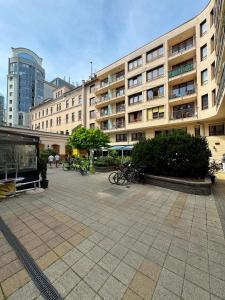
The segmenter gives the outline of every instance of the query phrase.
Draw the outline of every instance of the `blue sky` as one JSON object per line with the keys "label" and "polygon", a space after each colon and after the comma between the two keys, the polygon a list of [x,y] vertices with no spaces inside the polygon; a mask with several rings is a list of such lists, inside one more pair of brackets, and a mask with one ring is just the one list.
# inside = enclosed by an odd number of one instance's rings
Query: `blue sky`
{"label": "blue sky", "polygon": [[93,71],[98,70],[123,56],[147,43],[198,14],[207,4],[208,0],[110,0],[26,0],[0,0],[0,92],[6,93],[6,81],[8,58],[11,54],[11,47],[23,47],[31,49],[43,58],[43,66],[46,71],[46,79],[51,80],[57,76],[69,78],[74,82],[79,82],[83,79],[87,79],[90,74],[90,61],[93,61]]}

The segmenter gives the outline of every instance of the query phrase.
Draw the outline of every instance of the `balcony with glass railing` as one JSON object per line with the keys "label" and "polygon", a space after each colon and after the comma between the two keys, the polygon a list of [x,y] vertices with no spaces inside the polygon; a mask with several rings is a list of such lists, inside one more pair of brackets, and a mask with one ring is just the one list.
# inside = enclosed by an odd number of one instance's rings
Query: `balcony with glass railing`
{"label": "balcony with glass railing", "polygon": [[196,112],[194,107],[192,108],[183,109],[177,110],[173,110],[170,118],[172,120],[174,120],[188,118],[194,117],[196,116]]}
{"label": "balcony with glass railing", "polygon": [[118,121],[111,124],[109,122],[108,125],[104,124],[105,125],[100,125],[101,130],[106,131],[117,131],[121,129],[124,129],[125,127],[125,118],[124,121]]}
{"label": "balcony with glass railing", "polygon": [[108,93],[103,95],[98,98],[97,97],[96,106],[103,104],[107,101],[108,102],[119,99],[119,98],[124,96],[125,94],[125,90],[123,89],[116,91],[111,92],[113,93]]}
{"label": "balcony with glass railing", "polygon": [[112,118],[115,115],[120,114],[124,115],[125,111],[125,104],[123,105],[119,105],[121,106],[113,107],[111,110],[110,108],[98,111],[96,117],[96,119],[100,119],[103,118],[108,117]]}
{"label": "balcony with glass railing", "polygon": [[179,98],[183,98],[196,94],[197,90],[197,87],[195,86],[193,86],[193,88],[187,90],[183,90],[178,92],[171,92],[170,96],[169,94],[169,99],[172,100]]}
{"label": "balcony with glass railing", "polygon": [[183,42],[173,46],[170,49],[169,47],[168,54],[169,58],[176,57],[174,56],[181,55],[187,52],[191,49],[194,49],[196,45],[194,36],[191,38]]}
{"label": "balcony with glass railing", "polygon": [[188,63],[184,65],[183,65],[169,71],[168,74],[169,79],[192,71],[195,70],[195,63]]}
{"label": "balcony with glass railing", "polygon": [[225,64],[224,62],[222,73],[221,79],[219,85],[218,91],[217,92],[216,101],[216,105],[219,106],[220,102],[221,102],[223,97],[225,97],[224,93],[225,89]]}
{"label": "balcony with glass railing", "polygon": [[99,86],[97,88],[96,86],[96,91],[98,92],[104,89],[105,88],[107,88],[115,83],[117,83],[123,81],[125,78],[124,72],[120,72],[111,76],[108,76],[108,79],[106,80],[101,81]]}

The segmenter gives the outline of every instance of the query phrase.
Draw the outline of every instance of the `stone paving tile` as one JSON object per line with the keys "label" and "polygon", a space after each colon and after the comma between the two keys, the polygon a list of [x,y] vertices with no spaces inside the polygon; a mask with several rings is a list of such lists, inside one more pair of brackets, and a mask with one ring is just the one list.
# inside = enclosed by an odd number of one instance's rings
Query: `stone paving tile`
{"label": "stone paving tile", "polygon": [[17,259],[13,261],[3,267],[0,268],[0,282],[1,282],[8,278],[23,268],[22,265],[18,259]]}
{"label": "stone paving tile", "polygon": [[123,261],[127,264],[136,269],[138,269],[143,261],[144,259],[144,257],[130,250],[129,250],[125,257],[124,257]]}
{"label": "stone paving tile", "polygon": [[221,298],[221,299],[225,299],[225,282],[219,279],[212,276],[210,276],[210,283],[211,293],[212,293],[217,296]]}
{"label": "stone paving tile", "polygon": [[129,249],[121,245],[118,244],[114,246],[110,251],[111,255],[112,254],[121,260],[124,258],[127,253]]}
{"label": "stone paving tile", "polygon": [[3,267],[3,266],[8,264],[17,258],[17,257],[14,251],[10,251],[0,257],[0,268]]}
{"label": "stone paving tile", "polygon": [[159,284],[158,284],[155,290],[152,300],[180,300],[181,298],[176,295],[168,290],[164,288],[164,287]]}
{"label": "stone paving tile", "polygon": [[27,282],[31,280],[28,274],[25,269],[23,269],[21,270],[10,277],[1,283],[4,294],[7,297],[13,293],[19,288],[26,284]]}
{"label": "stone paving tile", "polygon": [[104,299],[118,300],[122,298],[126,290],[126,286],[124,285],[114,277],[110,276],[102,287],[99,292],[99,295]]}
{"label": "stone paving tile", "polygon": [[105,282],[110,275],[109,273],[97,265],[96,264],[86,276],[85,275],[84,281],[93,289],[97,292]]}
{"label": "stone paving tile", "polygon": [[99,265],[103,268],[110,273],[112,273],[118,265],[120,262],[120,260],[111,254],[109,253],[108,253],[98,262],[98,266]]}
{"label": "stone paving tile", "polygon": [[83,241],[78,245],[77,246],[76,248],[81,252],[85,254],[86,253],[90,251],[95,245],[95,244],[87,239]]}
{"label": "stone paving tile", "polygon": [[182,298],[185,300],[200,300],[198,299],[210,300],[210,295],[208,292],[186,280],[184,280],[183,290],[182,294]]}
{"label": "stone paving tile", "polygon": [[37,260],[37,263],[42,270],[44,270],[53,263],[57,260],[58,260],[58,256],[52,251],[50,251],[44,255]]}
{"label": "stone paving tile", "polygon": [[185,279],[186,279],[195,284],[208,291],[209,291],[209,274],[205,272],[195,268],[187,264],[186,267],[185,275]]}
{"label": "stone paving tile", "polygon": [[81,281],[70,293],[65,299],[66,300],[89,300],[93,299],[96,294],[84,281]]}
{"label": "stone paving tile", "polygon": [[118,279],[124,284],[127,286],[128,286],[133,278],[135,273],[136,273],[136,270],[123,262],[120,262],[119,266],[117,267],[113,273],[113,277],[114,276]]}
{"label": "stone paving tile", "polygon": [[146,256],[147,258],[155,263],[161,265],[159,266],[163,266],[166,256],[167,255],[163,252],[159,250],[152,247],[151,247]]}
{"label": "stone paving tile", "polygon": [[66,297],[76,285],[80,282],[80,278],[70,269],[68,270],[54,282],[54,286],[62,297]]}
{"label": "stone paving tile", "polygon": [[182,293],[183,279],[183,278],[168,270],[164,268],[163,268],[159,278],[158,284],[159,284],[173,293],[180,297]]}
{"label": "stone paving tile", "polygon": [[66,241],[64,241],[64,242],[60,244],[52,250],[60,257],[64,256],[67,252],[71,250],[74,247],[71,244]]}
{"label": "stone paving tile", "polygon": [[147,259],[145,259],[142,263],[139,269],[139,271],[143,273],[145,275],[151,278],[152,280],[157,281],[160,275],[161,271],[161,267],[153,262]]}
{"label": "stone paving tile", "polygon": [[84,240],[85,240],[85,237],[78,233],[68,239],[68,243],[69,241],[73,246],[77,246],[79,244]]}
{"label": "stone paving tile", "polygon": [[40,294],[39,290],[37,289],[33,283],[34,282],[29,282],[21,288],[19,289],[10,296],[7,298],[10,300],[19,300],[23,299],[30,300],[36,299]]}
{"label": "stone paving tile", "polygon": [[124,300],[139,300],[143,299],[142,297],[138,296],[135,292],[128,288],[125,293],[123,297],[121,298]]}
{"label": "stone paving tile", "polygon": [[69,267],[63,260],[59,259],[57,261],[52,264],[46,269],[45,269],[44,273],[48,278],[51,281],[49,282],[53,282],[59,278]]}
{"label": "stone paving tile", "polygon": [[98,246],[96,246],[90,250],[86,255],[92,260],[97,263],[106,253],[106,251]]}
{"label": "stone paving tile", "polygon": [[183,261],[179,260],[174,257],[167,255],[164,265],[164,269],[165,268],[173,272],[182,277],[184,276],[185,270],[185,263]]}
{"label": "stone paving tile", "polygon": [[135,292],[140,296],[145,299],[151,299],[154,292],[155,287],[155,283],[153,280],[139,272],[136,272],[129,286],[130,290],[131,289]]}
{"label": "stone paving tile", "polygon": [[95,263],[86,256],[84,255],[72,266],[72,269],[82,278],[87,275],[90,270],[94,267]]}

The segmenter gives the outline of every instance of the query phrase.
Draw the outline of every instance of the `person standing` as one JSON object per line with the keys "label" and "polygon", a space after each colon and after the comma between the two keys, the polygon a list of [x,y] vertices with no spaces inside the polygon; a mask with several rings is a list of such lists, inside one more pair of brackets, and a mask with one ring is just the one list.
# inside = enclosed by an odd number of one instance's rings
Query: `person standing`
{"label": "person standing", "polygon": [[54,156],[53,155],[49,155],[48,160],[48,161],[50,165],[50,168],[54,160]]}
{"label": "person standing", "polygon": [[60,161],[60,157],[57,153],[55,156],[55,159],[56,167],[58,167],[59,159]]}

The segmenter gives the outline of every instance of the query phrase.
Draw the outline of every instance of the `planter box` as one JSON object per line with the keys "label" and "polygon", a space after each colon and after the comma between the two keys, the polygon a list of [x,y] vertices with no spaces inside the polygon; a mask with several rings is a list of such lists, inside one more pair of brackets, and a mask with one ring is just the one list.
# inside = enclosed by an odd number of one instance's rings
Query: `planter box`
{"label": "planter box", "polygon": [[115,166],[99,167],[101,166],[94,166],[95,171],[98,172],[110,172],[115,170]]}
{"label": "planter box", "polygon": [[161,177],[163,176],[147,175],[146,173],[146,183],[161,187],[170,189],[186,193],[198,195],[210,195],[211,193],[211,180],[207,178],[203,181],[202,182],[187,180],[177,178]]}

